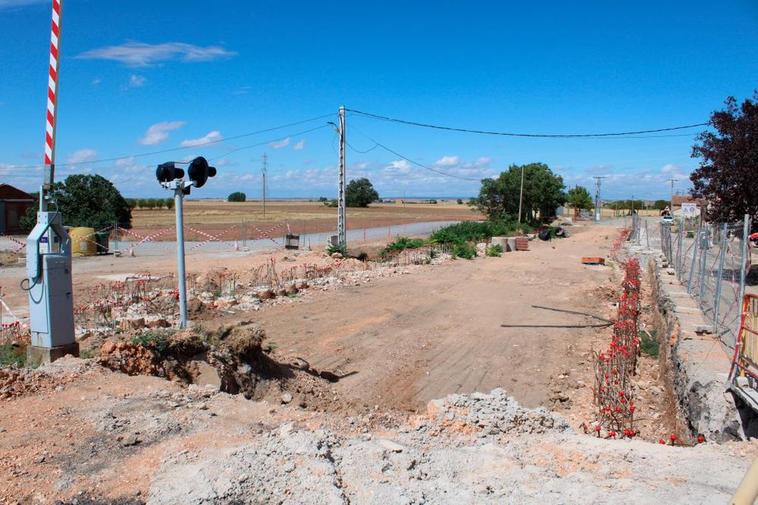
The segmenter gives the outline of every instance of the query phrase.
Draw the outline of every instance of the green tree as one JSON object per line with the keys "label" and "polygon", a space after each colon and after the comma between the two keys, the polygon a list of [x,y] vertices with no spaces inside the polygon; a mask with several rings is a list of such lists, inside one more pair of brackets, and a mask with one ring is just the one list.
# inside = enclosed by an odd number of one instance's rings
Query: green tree
{"label": "green tree", "polygon": [[472,200],[475,207],[492,220],[509,219],[518,218],[522,168],[524,173],[522,220],[529,222],[534,222],[538,220],[538,215],[543,218],[553,216],[557,208],[566,202],[563,179],[552,172],[546,164],[540,163],[532,163],[523,166],[511,165],[507,171],[503,172],[496,178],[489,178],[483,179],[478,198]]}
{"label": "green tree", "polygon": [[[116,223],[123,228],[131,228],[131,208],[118,190],[110,181],[99,175],[71,175],[66,178],[64,182],[54,184],[49,194],[54,203],[50,208],[57,208],[63,216],[64,225],[75,227],[91,227],[97,230],[110,226]],[[31,229],[36,221],[37,205],[28,210],[22,221],[25,228]]]}
{"label": "green tree", "polygon": [[379,199],[379,196],[370,181],[366,178],[359,178],[361,179],[352,180],[347,184],[345,197],[346,199],[346,205],[349,207],[366,207],[371,203]]}
{"label": "green tree", "polygon": [[752,216],[755,222],[758,217],[758,191],[756,187],[756,172],[758,165],[758,90],[755,90],[753,100],[747,98],[740,106],[734,97],[727,97],[725,110],[713,112],[709,123],[716,131],[705,131],[697,137],[698,142],[693,148],[692,157],[701,158],[700,166],[689,176],[694,186],[691,192],[693,197],[706,199],[709,204],[704,210],[707,218],[715,222],[733,222],[742,220],[745,214]]}
{"label": "green tree", "polygon": [[663,210],[668,206],[670,202],[667,200],[656,200],[654,203],[654,208],[659,211]]}
{"label": "green tree", "polygon": [[594,204],[591,196],[589,192],[585,187],[577,185],[569,190],[567,194],[567,201],[570,206],[576,209],[581,209],[588,210],[593,208]]}
{"label": "green tree", "polygon": [[230,194],[229,193],[228,199],[227,197],[228,202],[245,202],[246,200],[246,194],[242,192],[234,192]]}
{"label": "green tree", "polygon": [[171,210],[174,208],[175,203],[174,198],[167,198],[165,199],[164,200],[164,204],[166,208],[166,209]]}

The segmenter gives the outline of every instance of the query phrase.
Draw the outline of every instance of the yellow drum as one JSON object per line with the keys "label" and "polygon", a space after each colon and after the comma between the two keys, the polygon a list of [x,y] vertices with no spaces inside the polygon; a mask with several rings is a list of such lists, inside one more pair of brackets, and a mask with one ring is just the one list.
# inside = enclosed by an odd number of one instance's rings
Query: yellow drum
{"label": "yellow drum", "polygon": [[97,247],[96,236],[94,228],[84,227],[75,227],[68,230],[71,239],[72,255],[75,256],[89,256],[97,254]]}

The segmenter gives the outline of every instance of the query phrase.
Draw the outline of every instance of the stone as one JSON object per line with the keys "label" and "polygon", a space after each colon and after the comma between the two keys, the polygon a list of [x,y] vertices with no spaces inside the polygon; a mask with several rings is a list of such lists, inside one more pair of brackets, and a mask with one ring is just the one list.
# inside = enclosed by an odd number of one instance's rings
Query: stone
{"label": "stone", "polygon": [[292,394],[288,393],[290,392],[286,392],[281,395],[281,402],[284,404],[289,404],[293,399]]}
{"label": "stone", "polygon": [[381,448],[387,451],[394,452],[403,452],[403,446],[385,438],[379,438],[375,441]]}

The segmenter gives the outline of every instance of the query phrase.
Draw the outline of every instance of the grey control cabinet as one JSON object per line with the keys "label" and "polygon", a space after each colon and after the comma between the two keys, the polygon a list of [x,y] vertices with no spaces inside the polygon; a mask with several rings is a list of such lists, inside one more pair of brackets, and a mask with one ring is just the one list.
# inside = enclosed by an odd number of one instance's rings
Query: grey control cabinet
{"label": "grey control cabinet", "polygon": [[[39,256],[43,264],[42,273],[42,281],[33,285],[29,291],[30,305],[30,318],[31,346],[50,348],[71,344],[71,338],[74,333],[72,280],[71,275],[71,257],[66,254],[43,254]],[[50,300],[49,304],[41,303],[46,297]]]}

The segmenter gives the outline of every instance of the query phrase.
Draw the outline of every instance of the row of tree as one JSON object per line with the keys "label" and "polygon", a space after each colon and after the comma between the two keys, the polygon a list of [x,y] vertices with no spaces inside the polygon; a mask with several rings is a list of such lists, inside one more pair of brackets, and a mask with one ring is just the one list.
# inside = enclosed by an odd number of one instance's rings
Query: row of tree
{"label": "row of tree", "polygon": [[174,198],[153,198],[139,199],[127,198],[125,200],[130,209],[137,209],[135,208],[151,210],[152,209],[166,209],[170,210],[174,208]]}
{"label": "row of tree", "polygon": [[[726,109],[711,114],[710,129],[700,134],[691,155],[701,159],[700,166],[689,176],[693,184],[692,197],[707,199],[706,218],[714,222],[733,222],[741,220],[746,213],[753,217],[754,227],[758,226],[758,134],[758,90],[752,99],[747,99],[740,105],[732,96],[726,100]],[[579,186],[569,189],[567,193],[562,178],[552,172],[545,163],[532,163],[525,165],[512,165],[497,177],[483,179],[478,196],[468,202],[492,219],[514,219],[521,211],[522,220],[532,223],[553,216],[558,207],[567,203],[575,208],[590,209],[593,205],[591,196],[587,189]],[[66,225],[92,227],[99,229],[118,223],[122,227],[131,227],[131,209],[173,208],[174,199],[125,199],[110,181],[100,175],[71,175],[51,189],[52,205],[63,213]],[[380,198],[368,178],[351,180],[346,189],[346,204],[352,207],[365,207]],[[32,228],[36,220],[36,206],[32,206],[20,222],[27,230]],[[643,208],[643,201],[615,202],[622,207]],[[229,201],[245,201],[245,193],[237,192],[229,196]],[[669,203],[665,200],[656,200],[654,208],[661,210]],[[333,202],[324,199],[328,206]]]}

